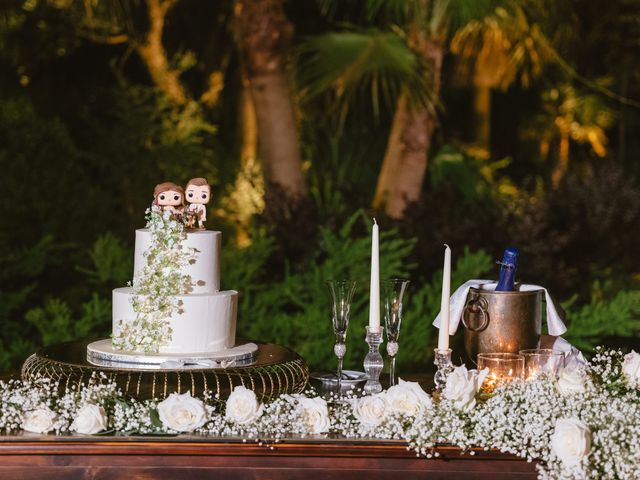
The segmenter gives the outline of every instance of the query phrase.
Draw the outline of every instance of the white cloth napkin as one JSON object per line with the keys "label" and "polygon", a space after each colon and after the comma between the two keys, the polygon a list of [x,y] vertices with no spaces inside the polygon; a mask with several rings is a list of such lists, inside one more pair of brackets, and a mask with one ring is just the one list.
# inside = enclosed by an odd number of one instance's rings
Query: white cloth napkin
{"label": "white cloth napkin", "polygon": [[[483,290],[494,290],[498,282],[490,280],[474,279],[466,282],[457,289],[450,298],[450,335],[454,335],[458,329],[466,301],[469,289],[473,287]],[[536,285],[526,284],[521,284],[518,290],[523,291],[544,290],[546,303],[547,323],[549,335],[555,336],[559,336],[566,332],[567,328],[563,322],[564,312],[560,306],[555,301],[544,287]],[[441,313],[439,313],[433,323],[433,325],[439,328],[440,323]]]}
{"label": "white cloth napkin", "polygon": [[[565,368],[573,368],[584,365],[587,363],[582,353],[575,347],[571,345],[568,341],[561,337],[555,337],[542,335],[541,343],[545,342],[544,336],[553,341],[551,349],[563,352],[565,357]],[[542,344],[541,347],[546,348]]]}

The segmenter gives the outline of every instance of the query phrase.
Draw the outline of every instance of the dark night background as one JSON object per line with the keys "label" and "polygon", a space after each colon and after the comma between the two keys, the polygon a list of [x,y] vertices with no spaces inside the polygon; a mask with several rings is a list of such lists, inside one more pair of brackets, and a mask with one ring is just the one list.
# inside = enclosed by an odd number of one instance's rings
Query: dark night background
{"label": "dark night background", "polygon": [[639,348],[640,321],[640,228],[640,168],[636,157],[640,146],[640,4],[637,0],[353,1],[116,0],[101,2],[66,0],[5,0],[0,7],[0,161],[3,220],[0,235],[0,371],[14,370],[39,346],[89,336],[107,336],[111,329],[111,290],[131,280],[134,229],[141,227],[156,183],[206,176],[214,188],[207,226],[224,232],[222,284],[241,291],[238,325],[240,335],[291,346],[315,366],[333,365],[326,279],[348,277],[358,280],[346,367],[360,363],[366,345],[358,340],[366,321],[371,215],[380,219],[382,276],[405,275],[412,279],[401,336],[400,369],[421,370],[430,360],[437,333],[429,326],[438,309],[443,242],[453,247],[453,287],[469,278],[496,277],[495,261],[508,244],[521,248],[520,280],[547,286],[568,310],[568,340],[588,352],[599,344]]}

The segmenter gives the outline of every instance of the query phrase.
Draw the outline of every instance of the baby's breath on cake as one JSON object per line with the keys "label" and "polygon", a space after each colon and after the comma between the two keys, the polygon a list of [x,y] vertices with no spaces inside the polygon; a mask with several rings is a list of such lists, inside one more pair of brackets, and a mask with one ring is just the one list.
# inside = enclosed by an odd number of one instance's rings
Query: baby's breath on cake
{"label": "baby's breath on cake", "polygon": [[195,261],[197,251],[184,245],[187,235],[184,225],[173,218],[169,212],[154,212],[148,209],[146,213],[147,225],[151,235],[151,245],[144,253],[145,265],[133,281],[133,293],[131,300],[135,316],[133,320],[119,319],[113,338],[113,347],[119,350],[157,353],[160,347],[166,345],[171,341],[172,331],[170,327],[169,319],[173,314],[181,313],[182,305],[177,295],[189,293],[193,289],[192,278],[184,272],[184,268]]}

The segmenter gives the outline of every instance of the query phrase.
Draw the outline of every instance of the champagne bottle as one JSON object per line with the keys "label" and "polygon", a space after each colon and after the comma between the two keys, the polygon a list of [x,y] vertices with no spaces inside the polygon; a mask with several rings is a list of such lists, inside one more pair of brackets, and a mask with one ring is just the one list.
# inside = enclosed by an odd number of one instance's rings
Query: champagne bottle
{"label": "champagne bottle", "polygon": [[509,247],[504,250],[502,261],[496,262],[502,267],[500,268],[499,279],[495,291],[514,291],[515,279],[519,254],[519,250],[513,247]]}

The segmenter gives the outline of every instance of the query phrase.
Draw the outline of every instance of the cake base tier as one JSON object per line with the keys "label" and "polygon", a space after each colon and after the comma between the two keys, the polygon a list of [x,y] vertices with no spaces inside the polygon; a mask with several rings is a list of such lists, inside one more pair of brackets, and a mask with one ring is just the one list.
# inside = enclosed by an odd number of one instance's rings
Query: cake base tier
{"label": "cake base tier", "polygon": [[[22,378],[27,381],[43,376],[59,382],[59,389],[61,393],[74,385],[87,384],[93,375],[105,374],[106,378],[115,382],[124,394],[140,400],[155,398],[162,399],[175,392],[184,393],[188,391],[194,396],[201,396],[206,390],[224,400],[236,386],[244,386],[254,391],[260,400],[266,401],[273,399],[282,394],[302,393],[307,384],[310,373],[306,362],[294,351],[276,344],[255,342],[257,351],[252,364],[245,366],[230,366],[226,368],[168,368],[148,370],[144,369],[93,365],[87,359],[87,346],[96,339],[62,343],[47,347],[30,356],[24,363],[22,369]],[[239,339],[237,343],[246,343]]]}
{"label": "cake base tier", "polygon": [[[171,338],[166,345],[160,346],[159,352],[167,354],[184,354],[184,352],[206,352],[219,351],[233,346],[236,341],[236,327],[238,292],[231,290],[208,294],[196,294],[174,295],[180,306],[181,313],[177,312],[172,313],[167,320],[172,331]],[[134,321],[136,315],[132,301],[135,296],[131,287],[115,288],[112,293],[112,332],[115,337],[119,336],[121,332],[120,320],[126,324]]]}
{"label": "cake base tier", "polygon": [[180,354],[125,352],[114,348],[110,339],[104,339],[88,344],[87,349],[87,361],[93,365],[120,368],[128,368],[152,370],[192,369],[211,368],[227,368],[237,366],[251,365],[254,361],[258,348],[257,344],[250,342],[238,344],[234,347],[217,352],[209,352],[189,354]]}

